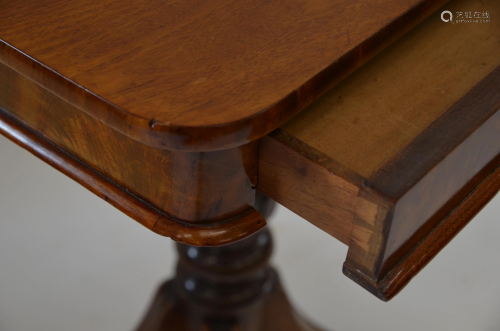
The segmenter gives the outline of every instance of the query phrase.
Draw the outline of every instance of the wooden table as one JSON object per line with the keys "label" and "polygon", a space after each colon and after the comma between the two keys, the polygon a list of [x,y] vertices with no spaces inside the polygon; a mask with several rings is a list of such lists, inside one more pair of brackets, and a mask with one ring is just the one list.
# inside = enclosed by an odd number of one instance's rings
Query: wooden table
{"label": "wooden table", "polygon": [[[454,0],[440,8],[447,1],[427,0],[391,0],[267,2],[218,0],[210,2],[139,1],[127,2],[110,0],[69,2],[21,0],[1,3],[0,22],[0,132],[154,232],[178,241],[179,261],[175,279],[164,284],[139,330],[309,330],[315,328],[296,316],[286,298],[275,271],[267,265],[273,244],[265,223],[275,200],[349,246],[343,273],[382,300],[390,300],[455,236],[500,189],[500,23],[495,21],[500,13],[498,1]],[[472,10],[480,14],[482,22],[455,24],[440,19],[444,9],[454,13]]]}

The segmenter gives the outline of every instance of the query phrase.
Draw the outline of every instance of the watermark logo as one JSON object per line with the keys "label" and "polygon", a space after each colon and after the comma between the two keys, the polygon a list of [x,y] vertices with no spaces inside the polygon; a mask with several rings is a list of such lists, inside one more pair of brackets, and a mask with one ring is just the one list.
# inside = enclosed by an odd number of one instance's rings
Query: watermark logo
{"label": "watermark logo", "polygon": [[[444,22],[453,24],[457,23],[490,23],[490,11],[468,11],[464,12],[460,11],[455,12],[455,15],[450,11],[446,10],[441,13],[441,20]],[[455,20],[454,19],[455,16]]]}
{"label": "watermark logo", "polygon": [[453,23],[453,16],[452,12],[446,10],[441,13],[441,18],[443,22],[449,22]]}

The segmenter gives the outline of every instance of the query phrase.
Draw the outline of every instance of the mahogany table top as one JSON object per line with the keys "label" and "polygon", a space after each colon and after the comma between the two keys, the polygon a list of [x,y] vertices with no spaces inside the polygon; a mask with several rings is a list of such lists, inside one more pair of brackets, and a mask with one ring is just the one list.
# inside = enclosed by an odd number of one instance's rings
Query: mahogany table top
{"label": "mahogany table top", "polygon": [[342,77],[392,40],[414,25],[445,0],[353,0],[247,1],[216,0],[212,1],[90,1],[17,0],[2,1],[0,15],[0,60],[67,101],[121,132],[148,145],[159,148],[189,150],[215,150],[237,146],[265,135],[286,121]]}

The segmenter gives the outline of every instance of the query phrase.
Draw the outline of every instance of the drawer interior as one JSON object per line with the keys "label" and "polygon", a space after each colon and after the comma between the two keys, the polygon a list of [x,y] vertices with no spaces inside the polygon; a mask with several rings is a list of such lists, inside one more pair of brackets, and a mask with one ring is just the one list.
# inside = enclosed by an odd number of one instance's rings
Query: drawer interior
{"label": "drawer interior", "polygon": [[443,8],[453,12],[488,12],[491,17],[488,23],[462,23],[456,24],[444,23],[440,18],[441,10],[435,13],[316,101],[280,128],[286,132],[363,176],[368,178],[496,67],[500,64],[500,3],[496,1],[480,1],[463,0],[451,2]]}
{"label": "drawer interior", "polygon": [[[314,208],[300,207],[301,203],[307,204],[314,200],[288,196],[291,192],[282,185],[287,182],[286,161],[279,162],[273,153],[295,153],[303,156],[304,165],[308,161],[325,169],[325,176],[333,175],[348,189],[343,191],[345,197],[359,194],[359,187],[407,146],[414,139],[443,115],[446,111],[500,64],[500,21],[496,21],[495,17],[500,17],[500,5],[498,1],[459,0],[450,2],[365,64],[264,140],[264,151],[261,155],[261,167],[259,185],[261,190],[300,215],[322,228],[325,222],[332,224],[341,223],[342,232],[349,232],[352,215],[344,213],[341,220],[337,217],[319,220]],[[489,23],[446,23],[441,20],[441,12],[446,9],[453,13],[470,11],[489,14]],[[347,243],[346,234],[328,230],[332,235]],[[356,204],[343,201],[344,207],[352,214]],[[329,185],[324,183],[320,184],[315,186],[325,185],[335,190],[339,184]],[[326,199],[323,191],[317,199]],[[276,145],[268,149],[266,144]],[[323,204],[335,204],[335,200]],[[303,184],[309,187],[315,183]]]}
{"label": "drawer interior", "polygon": [[[279,129],[261,140],[258,189],[350,247],[343,272],[381,298],[387,300],[411,279],[400,273],[392,276],[401,280],[387,279],[397,266],[401,266],[442,224],[457,227],[450,219],[465,225],[498,190],[490,189],[482,195],[480,204],[469,198],[484,191],[484,182],[494,174],[500,164],[500,23],[500,2],[492,0],[454,0],[444,6],[343,80]],[[442,21],[441,14],[446,9],[454,15],[454,23]],[[465,218],[456,214],[460,206],[470,211]],[[447,231],[439,250],[450,240],[452,231]],[[380,284],[397,284],[389,294]],[[467,22],[457,22],[464,17],[471,15]],[[429,255],[420,261],[429,261]]]}

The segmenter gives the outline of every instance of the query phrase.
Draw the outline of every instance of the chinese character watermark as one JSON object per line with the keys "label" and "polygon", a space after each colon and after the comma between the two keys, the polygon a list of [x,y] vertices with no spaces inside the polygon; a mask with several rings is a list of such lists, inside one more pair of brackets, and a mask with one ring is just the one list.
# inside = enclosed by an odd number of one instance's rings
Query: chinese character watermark
{"label": "chinese character watermark", "polygon": [[459,11],[455,12],[455,16],[451,11],[446,10],[441,13],[441,20],[444,22],[453,24],[458,23],[490,23],[490,11],[464,11],[466,12]]}

